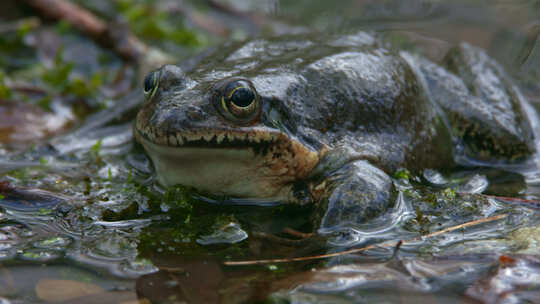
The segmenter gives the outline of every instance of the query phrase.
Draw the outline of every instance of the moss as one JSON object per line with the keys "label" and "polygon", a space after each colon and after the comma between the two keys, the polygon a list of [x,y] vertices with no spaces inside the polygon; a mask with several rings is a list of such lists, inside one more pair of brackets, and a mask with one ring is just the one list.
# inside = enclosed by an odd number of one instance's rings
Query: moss
{"label": "moss", "polygon": [[65,34],[69,33],[72,29],[72,27],[70,23],[68,21],[64,20],[61,20],[56,24],[55,29],[58,34]]}
{"label": "moss", "polygon": [[62,59],[62,51],[60,51],[56,54],[54,65],[52,68],[44,70],[42,76],[43,81],[52,86],[52,87],[61,88],[67,85],[68,80],[69,76],[73,69],[74,64],[69,62],[64,62]]}
{"label": "moss", "polygon": [[10,88],[6,86],[4,78],[5,77],[3,73],[0,70],[0,99],[8,99],[12,96],[12,92]]}
{"label": "moss", "polygon": [[446,188],[441,192],[443,200],[444,199],[455,199],[456,197],[456,188]]}
{"label": "moss", "polygon": [[404,168],[400,168],[394,173],[394,177],[398,179],[404,179],[408,180],[411,178],[411,174],[410,171]]}
{"label": "moss", "polygon": [[165,195],[165,203],[179,207],[191,209],[193,204],[195,200],[192,198],[194,190],[188,187],[177,185],[168,189]]}
{"label": "moss", "polygon": [[170,41],[183,46],[200,46],[202,42],[194,31],[188,29],[174,22],[167,13],[156,10],[152,4],[144,1],[135,1],[121,0],[116,2],[117,8],[126,19],[131,29],[138,37],[149,40]]}
{"label": "moss", "polygon": [[133,202],[126,208],[118,212],[113,211],[108,209],[103,211],[102,214],[103,220],[108,221],[119,221],[131,219],[135,219],[139,217],[138,211],[139,207],[137,203]]}
{"label": "moss", "polygon": [[52,100],[52,96],[48,95],[46,95],[38,100],[36,103],[39,106],[43,109],[50,112],[51,110],[52,112],[51,104]]}
{"label": "moss", "polygon": [[91,150],[94,155],[95,156],[97,157],[98,156],[101,149],[102,141],[102,139],[100,139],[92,146]]}
{"label": "moss", "polygon": [[130,168],[128,173],[127,182],[128,183],[130,184],[133,183],[133,170],[134,169]]}
{"label": "moss", "polygon": [[39,21],[38,21],[34,18],[31,17],[21,21],[17,29],[16,33],[20,40],[21,40],[29,33],[33,30],[39,25]]}

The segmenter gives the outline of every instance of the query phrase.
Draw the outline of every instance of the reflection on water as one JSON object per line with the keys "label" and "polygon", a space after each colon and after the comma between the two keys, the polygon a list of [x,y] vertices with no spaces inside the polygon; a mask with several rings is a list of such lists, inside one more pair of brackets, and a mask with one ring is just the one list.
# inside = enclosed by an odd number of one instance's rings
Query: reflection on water
{"label": "reflection on water", "polygon": [[[132,143],[130,119],[142,95],[138,91],[119,99],[115,107],[89,117],[70,133],[18,153],[2,150],[0,169],[8,183],[0,185],[5,194],[0,203],[0,260],[2,264],[0,296],[18,302],[59,302],[74,303],[83,298],[89,302],[116,303],[144,297],[158,303],[211,303],[215,302],[234,303],[261,301],[310,303],[415,302],[445,303],[482,301],[515,303],[540,301],[539,235],[540,157],[536,156],[527,168],[472,169],[449,173],[427,170],[420,176],[393,180],[400,192],[393,209],[368,227],[322,239],[306,234],[313,230],[309,217],[310,207],[272,206],[258,207],[219,205],[193,199],[182,190],[163,190],[155,186],[149,161]],[[339,5],[329,1],[229,1],[213,1],[211,9],[228,3],[237,16],[255,16],[248,23],[264,15],[264,22],[286,24],[291,28],[327,32],[349,32],[357,29],[382,32],[405,48],[420,52],[434,60],[441,59],[451,46],[462,40],[484,48],[503,64],[524,89],[524,93],[533,103],[528,112],[540,110],[540,46],[538,40],[539,5],[537,1],[341,1]],[[371,249],[321,260],[316,259],[291,263],[272,263],[254,266],[223,266],[222,261],[231,261],[314,256],[372,244]],[[493,216],[503,216],[490,222],[453,229],[456,225]],[[535,130],[540,139],[540,123],[534,118]],[[216,10],[215,18],[231,18]],[[404,241],[398,251],[394,248],[400,239]],[[62,293],[67,289],[79,291],[72,294]],[[500,196],[520,197],[520,201]]]}

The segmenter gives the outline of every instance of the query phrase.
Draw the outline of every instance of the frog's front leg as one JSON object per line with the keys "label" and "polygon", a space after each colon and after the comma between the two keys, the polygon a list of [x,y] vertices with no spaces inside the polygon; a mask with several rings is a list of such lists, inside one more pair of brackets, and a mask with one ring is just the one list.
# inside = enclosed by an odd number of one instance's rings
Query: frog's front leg
{"label": "frog's front leg", "polygon": [[393,204],[396,192],[393,187],[392,180],[386,173],[365,160],[356,160],[345,164],[339,169],[335,171],[329,176],[318,186],[326,188],[318,203],[317,208],[320,224],[319,233],[325,233],[354,229],[376,217],[381,215]]}

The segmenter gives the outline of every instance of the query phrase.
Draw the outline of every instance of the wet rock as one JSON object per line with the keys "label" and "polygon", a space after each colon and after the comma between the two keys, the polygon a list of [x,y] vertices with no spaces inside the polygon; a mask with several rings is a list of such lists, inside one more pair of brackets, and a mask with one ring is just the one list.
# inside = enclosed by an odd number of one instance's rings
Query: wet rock
{"label": "wet rock", "polygon": [[64,202],[68,202],[69,198],[63,195],[39,189],[26,188],[13,186],[6,182],[0,182],[0,196],[1,194],[0,206],[3,207],[15,210],[26,211],[37,211],[41,209],[51,209]]}
{"label": "wet rock", "polygon": [[540,303],[540,259],[536,256],[507,256],[503,255],[499,257],[499,263],[495,266],[487,277],[483,277],[466,290],[466,294],[471,297],[485,303]]}

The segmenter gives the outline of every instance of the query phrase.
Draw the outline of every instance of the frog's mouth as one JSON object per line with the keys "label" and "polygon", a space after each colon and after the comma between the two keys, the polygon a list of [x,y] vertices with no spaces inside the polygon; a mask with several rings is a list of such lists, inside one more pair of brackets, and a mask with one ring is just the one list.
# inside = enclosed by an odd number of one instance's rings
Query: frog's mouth
{"label": "frog's mouth", "polygon": [[189,132],[166,134],[157,134],[153,132],[144,132],[137,128],[137,135],[155,144],[172,147],[187,148],[221,148],[242,149],[249,148],[253,149],[256,154],[265,154],[269,152],[271,146],[279,141],[288,140],[288,136],[280,132],[269,129],[262,129],[240,130],[231,131],[225,130],[205,130],[194,132]]}
{"label": "frog's mouth", "polygon": [[265,128],[252,128],[245,130],[201,130],[189,132],[179,132],[166,134],[162,134],[148,130],[143,130],[137,128],[135,133],[138,141],[145,140],[157,145],[181,148],[204,148],[227,149],[252,149],[255,154],[260,155],[265,155],[270,151],[272,146],[281,141],[290,141],[289,137],[285,134],[276,130]]}
{"label": "frog's mouth", "polygon": [[278,130],[262,127],[251,127],[246,129],[228,130],[202,130],[164,134],[135,128],[135,135],[137,139],[144,147],[151,159],[156,170],[159,183],[168,186],[179,184],[190,186],[216,194],[245,198],[260,198],[280,200],[287,200],[291,185],[295,181],[307,177],[318,161],[319,157],[318,152],[313,151],[295,139]]}

